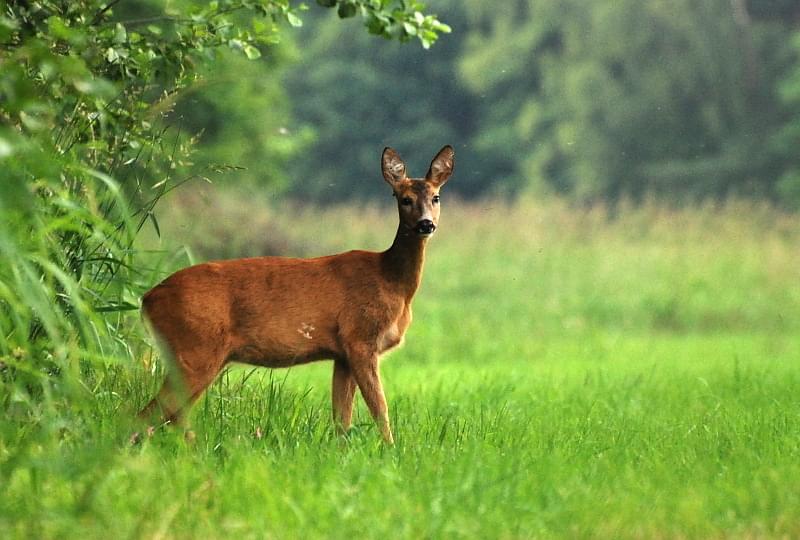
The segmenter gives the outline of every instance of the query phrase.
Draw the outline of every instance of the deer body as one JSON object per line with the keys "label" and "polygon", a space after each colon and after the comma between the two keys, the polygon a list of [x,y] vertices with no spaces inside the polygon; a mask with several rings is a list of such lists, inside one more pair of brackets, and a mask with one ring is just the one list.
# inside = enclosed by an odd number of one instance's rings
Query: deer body
{"label": "deer body", "polygon": [[275,368],[329,359],[334,361],[332,392],[334,419],[339,429],[345,431],[350,427],[354,392],[358,386],[387,443],[393,441],[378,365],[379,356],[400,343],[411,321],[411,302],[420,283],[426,242],[438,222],[438,191],[453,171],[453,151],[448,145],[437,154],[424,180],[407,179],[404,165],[393,149],[384,150],[382,166],[385,179],[392,185],[400,213],[400,223],[392,246],[384,252],[353,251],[314,259],[263,257],[204,263],[180,270],[146,293],[143,299],[143,313],[172,360],[172,375],[167,377],[159,394],[141,412],[145,416],[159,406],[166,420],[177,420],[230,361]]}

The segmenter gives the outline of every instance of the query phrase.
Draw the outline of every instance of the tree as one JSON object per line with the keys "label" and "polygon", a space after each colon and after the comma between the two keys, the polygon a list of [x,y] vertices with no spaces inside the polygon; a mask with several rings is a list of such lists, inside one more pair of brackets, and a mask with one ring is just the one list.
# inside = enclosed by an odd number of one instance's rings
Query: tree
{"label": "tree", "polygon": [[780,83],[778,91],[783,107],[783,122],[780,128],[771,140],[775,149],[774,153],[785,158],[780,162],[781,170],[781,175],[777,185],[778,194],[786,206],[795,210],[800,210],[800,157],[797,151],[800,146],[800,32],[796,32],[790,42],[794,50],[794,64]]}
{"label": "tree", "polygon": [[[648,3],[633,1],[591,3],[565,2],[554,5],[523,1],[516,4],[531,14],[524,18],[508,13],[501,19],[475,6],[476,17],[490,17],[489,30],[471,41],[472,46],[461,68],[476,92],[498,93],[510,88],[516,93],[504,96],[507,108],[491,110],[487,123],[512,126],[508,134],[528,157],[523,161],[506,165],[515,183],[526,184],[532,179],[542,189],[571,194],[581,199],[627,195],[639,197],[648,192],[719,195],[746,184],[755,161],[758,126],[745,89],[742,53],[729,1],[710,2]],[[491,64],[495,67],[493,77],[476,77]],[[527,62],[528,70],[515,69],[519,62]],[[500,52],[510,47],[516,51],[512,56]]]}

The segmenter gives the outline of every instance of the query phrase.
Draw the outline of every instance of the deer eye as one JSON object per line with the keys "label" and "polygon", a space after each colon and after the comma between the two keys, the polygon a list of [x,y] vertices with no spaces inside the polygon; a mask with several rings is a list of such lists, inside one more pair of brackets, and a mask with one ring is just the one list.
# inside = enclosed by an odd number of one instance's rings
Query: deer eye
{"label": "deer eye", "polygon": [[407,206],[412,204],[413,203],[412,199],[408,197],[404,197],[401,201],[401,204]]}
{"label": "deer eye", "polygon": [[434,195],[432,199],[432,202],[435,203],[439,203],[440,201],[440,196],[438,195]]}

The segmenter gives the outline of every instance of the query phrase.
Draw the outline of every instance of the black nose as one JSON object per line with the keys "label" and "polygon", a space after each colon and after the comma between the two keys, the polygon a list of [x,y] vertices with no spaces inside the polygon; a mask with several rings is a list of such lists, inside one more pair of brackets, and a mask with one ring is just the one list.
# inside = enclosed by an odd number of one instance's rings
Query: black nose
{"label": "black nose", "polygon": [[417,223],[416,229],[417,234],[429,234],[433,233],[436,227],[434,223],[431,220],[425,219],[421,220]]}

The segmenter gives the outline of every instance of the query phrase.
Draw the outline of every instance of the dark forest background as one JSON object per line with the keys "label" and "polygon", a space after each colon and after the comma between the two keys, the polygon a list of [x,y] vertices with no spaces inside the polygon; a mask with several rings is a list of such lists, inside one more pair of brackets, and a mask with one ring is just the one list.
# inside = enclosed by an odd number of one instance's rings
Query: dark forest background
{"label": "dark forest background", "polygon": [[[459,157],[459,183],[453,188],[469,198],[491,193],[558,194],[580,201],[654,196],[672,201],[741,196],[770,199],[790,208],[800,204],[799,144],[800,136],[800,3],[791,0],[623,1],[605,2],[514,0],[500,3],[440,0],[429,3],[429,9],[455,30],[430,49],[376,41],[358,28],[358,20],[338,21],[335,13],[312,9],[304,16],[306,24],[244,77],[242,59],[230,59],[207,74],[205,88],[182,103],[180,110],[189,130],[203,132],[198,161],[246,165],[249,170],[234,176],[270,190],[321,200],[359,198],[382,193],[380,185],[370,181],[376,173],[376,155],[384,145],[392,145],[413,160],[448,141],[456,146]],[[423,171],[426,162],[412,165],[412,171]]]}

